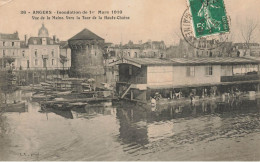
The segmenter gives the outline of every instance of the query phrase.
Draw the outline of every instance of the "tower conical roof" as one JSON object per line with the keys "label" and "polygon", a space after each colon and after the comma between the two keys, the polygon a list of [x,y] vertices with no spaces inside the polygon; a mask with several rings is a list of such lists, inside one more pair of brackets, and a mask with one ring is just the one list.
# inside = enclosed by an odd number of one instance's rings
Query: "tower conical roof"
{"label": "tower conical roof", "polygon": [[85,28],[86,29],[84,29],[80,32],[68,40],[105,40],[91,31]]}

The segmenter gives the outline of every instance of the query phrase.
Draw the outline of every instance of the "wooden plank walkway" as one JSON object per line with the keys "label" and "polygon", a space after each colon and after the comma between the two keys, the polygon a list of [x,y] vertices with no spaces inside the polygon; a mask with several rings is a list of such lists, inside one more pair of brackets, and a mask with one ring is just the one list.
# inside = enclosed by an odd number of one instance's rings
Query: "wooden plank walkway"
{"label": "wooden plank walkway", "polygon": [[89,102],[98,101],[96,102],[101,101],[111,101],[116,98],[81,98],[79,99],[69,99],[57,101],[44,101],[41,103],[46,104],[53,104],[51,103],[56,104],[70,103],[79,102]]}

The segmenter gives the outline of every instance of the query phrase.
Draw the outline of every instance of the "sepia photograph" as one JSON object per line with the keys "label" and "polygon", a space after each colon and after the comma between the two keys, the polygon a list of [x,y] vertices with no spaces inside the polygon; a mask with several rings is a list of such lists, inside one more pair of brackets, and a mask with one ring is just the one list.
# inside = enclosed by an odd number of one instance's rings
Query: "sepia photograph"
{"label": "sepia photograph", "polygon": [[0,161],[260,161],[260,23],[259,0],[93,0],[0,0]]}

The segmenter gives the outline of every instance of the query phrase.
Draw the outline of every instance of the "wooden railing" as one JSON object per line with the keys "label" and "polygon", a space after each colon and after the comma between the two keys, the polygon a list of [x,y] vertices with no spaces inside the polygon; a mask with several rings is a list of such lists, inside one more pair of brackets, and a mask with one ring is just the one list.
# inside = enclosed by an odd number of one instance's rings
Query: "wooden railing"
{"label": "wooden railing", "polygon": [[251,75],[245,75],[229,76],[221,76],[221,82],[228,82],[243,81],[251,81],[260,80],[260,75],[258,74],[253,74]]}

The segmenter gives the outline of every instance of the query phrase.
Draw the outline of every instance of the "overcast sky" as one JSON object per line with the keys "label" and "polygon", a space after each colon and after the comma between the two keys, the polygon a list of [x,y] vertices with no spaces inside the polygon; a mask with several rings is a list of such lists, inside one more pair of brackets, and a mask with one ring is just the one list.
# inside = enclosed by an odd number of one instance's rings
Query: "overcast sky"
{"label": "overcast sky", "polygon": [[[139,39],[145,41],[149,39],[158,41],[163,40],[168,44],[172,44],[178,42],[180,33],[180,22],[182,14],[187,7],[186,0],[10,0],[0,0],[0,5],[5,4],[0,7],[0,33],[12,33],[18,30],[20,39],[24,39],[24,34],[28,34],[28,36],[37,36],[38,30],[43,22],[48,29],[50,36],[55,35],[62,40],[67,40],[83,29],[87,28],[103,38],[108,42],[118,43],[122,40],[126,44],[130,39],[137,43]],[[122,10],[124,16],[130,16],[130,20],[118,20],[114,21],[108,20],[47,20],[43,21],[39,20],[32,20],[32,14],[26,15],[20,15],[21,10],[31,11],[36,10],[47,10],[56,11],[77,10],[81,11],[86,10],[92,10],[96,11],[101,10],[105,11],[118,10]],[[225,0],[227,13],[231,18],[232,22],[231,27],[233,38],[236,42],[240,40],[238,24],[245,22],[245,18],[257,19],[260,15],[260,0]],[[259,41],[258,36],[256,36],[256,41]]]}

